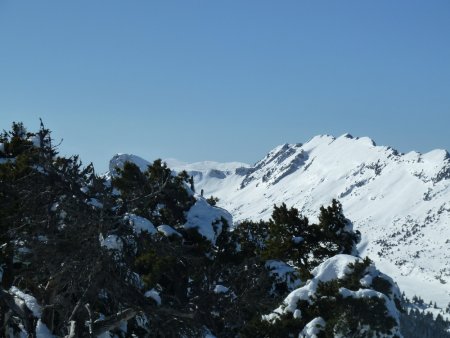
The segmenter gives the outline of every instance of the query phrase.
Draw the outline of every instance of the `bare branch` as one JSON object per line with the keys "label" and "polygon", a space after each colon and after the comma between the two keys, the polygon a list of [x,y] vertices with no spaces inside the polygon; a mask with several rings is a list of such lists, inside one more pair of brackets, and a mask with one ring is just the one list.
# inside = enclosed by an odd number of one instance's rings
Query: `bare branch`
{"label": "bare branch", "polygon": [[75,338],[76,336],[76,322],[74,321],[70,321],[69,334],[64,337],[67,338]]}
{"label": "bare branch", "polygon": [[135,317],[138,313],[135,309],[129,308],[109,317],[104,320],[93,323],[93,336],[97,336],[103,333],[114,329],[120,326],[121,321],[127,321]]}
{"label": "bare branch", "polygon": [[170,177],[170,174],[162,183],[158,189],[148,194],[143,196],[139,196],[126,202],[134,202],[138,200],[146,198],[153,197],[157,195],[162,192],[165,187],[169,181]]}

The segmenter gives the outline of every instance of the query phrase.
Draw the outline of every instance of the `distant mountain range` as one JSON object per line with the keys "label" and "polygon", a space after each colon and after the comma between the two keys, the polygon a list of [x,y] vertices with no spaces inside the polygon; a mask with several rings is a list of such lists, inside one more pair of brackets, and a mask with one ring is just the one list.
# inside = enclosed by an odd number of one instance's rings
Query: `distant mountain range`
{"label": "distant mountain range", "polygon": [[[203,190],[205,197],[212,195],[219,198],[218,205],[230,211],[235,223],[246,219],[257,220],[270,218],[274,204],[286,203],[288,207],[295,206],[303,215],[315,219],[320,206],[329,204],[334,197],[343,204],[345,214],[363,234],[359,249],[361,256],[370,256],[380,269],[393,277],[408,297],[419,295],[427,301],[432,301],[445,308],[450,301],[450,154],[444,150],[434,150],[424,154],[413,152],[403,154],[390,147],[376,145],[374,141],[366,137],[359,138],[346,134],[336,138],[328,135],[319,135],[304,144],[284,144],[273,149],[261,160],[253,165],[235,162],[231,163],[201,162],[188,164],[171,159],[165,160],[170,168],[176,171],[185,170],[193,176],[197,193]],[[132,161],[144,169],[148,162],[134,155],[121,154],[114,157],[109,165],[111,169],[127,161]]]}

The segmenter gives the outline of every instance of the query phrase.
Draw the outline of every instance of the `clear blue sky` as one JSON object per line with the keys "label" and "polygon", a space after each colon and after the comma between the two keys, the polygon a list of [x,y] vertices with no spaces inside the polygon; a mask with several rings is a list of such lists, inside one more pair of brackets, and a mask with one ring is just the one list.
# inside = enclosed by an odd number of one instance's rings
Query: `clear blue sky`
{"label": "clear blue sky", "polygon": [[173,157],[187,161],[210,160],[255,162],[276,145],[286,142],[304,142],[316,134],[338,135],[349,132],[355,136],[370,136],[379,144],[390,145],[404,152],[414,150],[425,152],[435,148],[450,148],[450,1],[381,0],[377,1],[272,1],[254,0],[203,1],[29,0],[0,0],[0,129],[8,129],[12,121],[23,121],[31,129],[37,128],[41,117],[57,139],[64,138],[60,149],[63,154],[80,154],[84,162],[93,161],[99,171],[105,170],[110,157],[116,152],[132,152],[148,159]]}

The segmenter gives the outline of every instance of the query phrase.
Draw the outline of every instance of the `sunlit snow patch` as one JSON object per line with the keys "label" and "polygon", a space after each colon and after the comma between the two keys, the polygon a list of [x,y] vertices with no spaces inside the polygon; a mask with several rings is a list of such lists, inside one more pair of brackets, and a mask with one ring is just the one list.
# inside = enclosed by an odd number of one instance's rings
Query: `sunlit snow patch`
{"label": "sunlit snow patch", "polygon": [[161,305],[161,298],[158,291],[157,292],[154,288],[150,290],[146,292],[145,292],[144,296],[148,298],[152,298],[157,304],[157,305]]}
{"label": "sunlit snow patch", "polygon": [[182,235],[180,233],[170,226],[165,224],[164,224],[157,227],[157,231],[161,233],[165,236],[168,237],[175,236],[182,237]]}
{"label": "sunlit snow patch", "polygon": [[207,203],[206,200],[200,197],[187,213],[186,218],[187,222],[183,225],[185,229],[197,229],[198,232],[212,243],[215,244],[216,239],[220,234],[222,230],[222,217],[228,224],[228,226],[232,226],[232,216],[224,209],[212,206]]}
{"label": "sunlit snow patch", "polygon": [[155,227],[151,221],[143,217],[135,215],[136,214],[127,214],[124,216],[124,220],[128,222],[128,223],[133,229],[136,234],[140,234],[142,231],[146,231],[150,234],[155,234],[157,231]]}
{"label": "sunlit snow patch", "polygon": [[100,245],[110,250],[117,251],[122,251],[123,247],[123,241],[116,235],[108,235],[105,239],[101,233],[99,236]]}

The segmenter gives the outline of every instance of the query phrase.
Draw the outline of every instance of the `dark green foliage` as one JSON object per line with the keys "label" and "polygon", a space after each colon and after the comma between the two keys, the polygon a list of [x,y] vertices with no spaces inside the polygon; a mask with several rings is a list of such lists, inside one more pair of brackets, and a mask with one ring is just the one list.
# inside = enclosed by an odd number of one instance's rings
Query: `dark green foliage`
{"label": "dark green foliage", "polygon": [[195,192],[194,180],[193,176],[190,176],[188,181],[190,185],[190,190],[191,188],[192,192]]}
{"label": "dark green foliage", "polygon": [[280,207],[274,206],[272,217],[268,224],[269,235],[265,243],[265,249],[263,253],[263,256],[268,259],[277,259],[292,260],[298,265],[302,263],[306,256],[304,241],[305,232],[308,226],[308,219],[299,215],[298,210],[294,208],[288,209],[284,203]]}
{"label": "dark green foliage", "polygon": [[204,237],[194,228],[188,229],[179,229],[183,233],[184,243],[187,248],[188,246],[190,251],[195,253],[199,255],[211,254],[212,248],[211,242],[210,242]]}
{"label": "dark green foliage", "polygon": [[[373,262],[366,256],[362,262],[351,263],[347,266],[351,272],[346,275],[340,285],[345,287],[350,290],[356,291],[362,287],[360,281],[366,273],[368,268]],[[388,288],[389,286],[388,292],[383,292],[378,290],[374,287],[375,290],[386,294],[390,294],[391,289],[391,285],[388,281]],[[380,277],[376,277],[373,279],[381,279]]]}
{"label": "dark green foliage", "polygon": [[240,261],[239,256],[237,251],[236,236],[234,232],[230,232],[230,228],[228,223],[223,217],[219,220],[217,220],[215,226],[218,226],[220,223],[221,229],[220,235],[216,238],[215,253],[215,259],[219,264],[223,263],[224,264],[232,262],[238,263]]}
{"label": "dark green foliage", "polygon": [[[11,243],[5,243],[0,249],[0,266],[2,269],[3,276],[2,277],[2,282],[1,284],[3,288],[8,289],[12,285],[13,279],[14,248]],[[2,242],[3,244],[4,240],[3,238]]]}
{"label": "dark green foliage", "polygon": [[184,185],[189,182],[189,177],[186,172],[182,172],[176,176],[173,176],[170,169],[159,158],[143,172],[134,164],[130,162],[125,163],[123,169],[116,168],[118,175],[112,181],[114,187],[120,191],[126,211],[132,212],[149,219],[155,224],[164,224],[179,225],[185,222],[184,214],[194,203],[194,198],[190,196]]}
{"label": "dark green foliage", "polygon": [[387,295],[391,294],[391,283],[385,279],[379,276],[375,278],[374,278],[372,282],[373,289],[384,294],[388,294]]}
{"label": "dark green foliage", "polygon": [[412,300],[408,299],[403,293],[402,298],[402,302],[406,308],[406,311],[403,311],[400,318],[401,322],[401,327],[404,338],[450,338],[450,321],[443,318],[441,313],[434,317],[428,310],[422,298],[413,295]]}
{"label": "dark green foliage", "polygon": [[[71,320],[77,324],[75,336],[88,337],[89,307],[94,321],[102,315],[109,317],[125,309],[131,309],[147,320],[149,325],[139,326],[135,316],[128,320],[128,334],[123,333],[116,327],[113,331],[119,337],[131,336],[170,337],[202,337],[207,328],[218,337],[295,337],[311,319],[321,316],[328,322],[320,337],[331,337],[331,332],[342,332],[346,337],[366,323],[380,332],[393,324],[386,315],[383,299],[361,299],[345,298],[340,295],[339,288],[358,290],[360,281],[371,261],[367,259],[350,267],[351,272],[341,280],[320,283],[311,303],[300,301],[298,305],[302,312],[302,319],[294,319],[290,313],[273,324],[261,320],[262,315],[272,312],[290,292],[286,281],[277,280],[266,265],[267,259],[291,263],[295,277],[300,272],[304,282],[311,277],[311,269],[337,253],[351,253],[358,238],[342,212],[342,206],[336,200],[328,208],[322,208],[318,224],[312,224],[294,208],[289,208],[284,204],[275,207],[269,222],[242,222],[231,229],[226,219],[218,219],[211,224],[219,235],[213,244],[194,228],[184,229],[185,214],[195,202],[193,178],[184,171],[176,175],[160,160],[155,160],[143,173],[135,164],[127,162],[112,181],[112,186],[96,175],[91,164],[84,167],[78,157],[58,157],[48,130],[42,124],[39,133],[27,133],[23,125],[17,122],[11,130],[0,135],[0,140],[5,146],[0,167],[0,264],[3,270],[2,291],[14,285],[35,297],[44,309],[42,320],[56,336],[67,336]],[[125,213],[133,213],[151,220],[154,225],[167,224],[175,228],[182,236],[166,237],[159,234],[135,233],[125,217]],[[17,327],[26,320],[11,312],[6,303],[0,297],[0,327]],[[373,279],[373,288],[390,296],[390,283],[381,277]],[[109,235],[121,243],[122,250],[102,248],[99,238],[106,239]],[[158,290],[162,299],[161,306],[143,294],[151,288]],[[213,292],[217,284],[229,288],[223,293]],[[213,206],[219,200],[212,196],[208,201]],[[89,202],[94,199],[104,207],[96,207]],[[115,187],[121,195],[112,194]]]}
{"label": "dark green foliage", "polygon": [[136,272],[140,274],[145,284],[148,289],[155,287],[159,285],[166,289],[173,288],[173,283],[181,283],[181,273],[184,269],[183,265],[177,260],[177,258],[171,255],[162,256],[154,250],[150,249],[141,255],[136,257],[135,264]]}
{"label": "dark green foliage", "polygon": [[240,256],[248,258],[253,257],[260,256],[265,247],[269,234],[268,223],[263,221],[256,222],[250,221],[243,221],[234,229],[233,234],[235,235],[240,246]]}
{"label": "dark green foliage", "polygon": [[[357,337],[372,338],[375,332],[389,334],[392,328],[396,325],[396,321],[392,317],[384,315],[386,307],[383,299],[372,297],[374,298],[365,299],[349,297],[344,299],[337,299],[338,308],[336,309],[340,315],[334,322],[335,326],[331,325],[332,321],[327,323],[326,330],[327,337],[334,337],[335,334],[340,334],[345,337]],[[368,326],[369,330],[366,329]]]}
{"label": "dark green foliage", "polygon": [[211,206],[215,206],[219,200],[219,198],[212,196],[210,196],[207,200],[206,198],[207,203],[211,205]]}
{"label": "dark green foliage", "polygon": [[13,158],[29,150],[32,146],[32,142],[28,141],[27,138],[32,135],[28,133],[22,123],[13,122],[11,129],[12,130],[8,132],[4,131],[2,138],[2,142],[4,143],[5,153],[6,157],[10,157]]}
{"label": "dark green foliage", "polygon": [[278,208],[275,204],[271,219],[271,223],[280,225],[284,225],[293,234],[302,234],[308,225],[308,218],[300,216],[298,211],[296,208],[292,208],[288,209],[285,203],[282,203]]}
{"label": "dark green foliage", "polygon": [[[37,211],[42,215],[43,211],[41,209],[52,195],[48,193],[44,196],[46,192],[43,188],[46,184],[51,184],[52,180],[57,180],[61,173],[54,165],[52,161],[60,159],[55,157],[57,153],[51,145],[50,131],[44,127],[43,123],[41,122],[40,130],[36,133],[27,133],[25,128],[22,123],[13,123],[11,132],[3,132],[1,138],[5,151],[0,158],[7,159],[0,163],[0,233],[4,240],[14,234],[7,231],[10,229],[15,229],[21,226],[26,217],[26,213],[23,212],[23,208],[28,208],[27,212],[32,211]],[[39,146],[35,146],[27,138],[36,137],[40,140]],[[34,197],[39,197],[38,201],[32,201]],[[28,197],[30,202],[25,202]]]}
{"label": "dark green foliage", "polygon": [[[249,326],[244,328],[243,332],[246,334],[252,331],[261,332],[282,332],[284,337],[293,336],[297,336],[304,326],[315,318],[319,317],[323,318],[326,323],[325,329],[320,333],[319,337],[332,338],[338,335],[345,337],[363,337],[370,338],[379,333],[389,334],[392,328],[397,325],[396,321],[386,313],[386,307],[385,300],[377,297],[367,298],[363,298],[343,297],[340,293],[340,288],[344,287],[348,289],[355,287],[355,280],[359,278],[363,270],[360,269],[367,265],[367,261],[362,263],[358,266],[354,265],[354,271],[341,280],[334,280],[327,282],[319,282],[315,293],[311,298],[311,302],[300,300],[296,307],[301,310],[301,318],[296,319],[290,314],[281,315],[278,320],[271,324],[264,320],[256,319],[249,323]],[[362,288],[360,284],[358,288]]]}
{"label": "dark green foliage", "polygon": [[315,260],[314,265],[329,257],[339,254],[350,254],[354,251],[355,245],[360,239],[359,231],[353,232],[350,221],[344,217],[341,203],[336,200],[333,200],[331,206],[320,208],[319,223],[315,226],[308,228],[310,242],[319,244],[311,246],[312,252]]}
{"label": "dark green foliage", "polygon": [[401,323],[402,333],[405,338],[450,338],[450,332],[448,331],[450,328],[450,323],[448,320],[444,320],[441,315],[438,315],[435,320],[430,312],[423,312],[414,309],[410,309],[405,313],[401,315]]}
{"label": "dark green foliage", "polygon": [[[300,332],[304,326],[304,324],[302,320],[292,318],[287,316],[282,316],[280,320],[275,323],[277,324],[272,324],[259,318],[255,318],[250,321],[241,331],[239,337],[246,338],[262,337],[265,338],[276,338],[297,337],[299,332]],[[317,338],[321,338],[320,336]]]}
{"label": "dark green foliage", "polygon": [[319,224],[324,228],[335,233],[341,231],[345,228],[348,223],[348,221],[343,214],[342,207],[341,203],[334,199],[333,198],[331,206],[326,207],[326,208],[322,206],[320,209]]}
{"label": "dark green foliage", "polygon": [[[396,320],[387,313],[385,299],[377,297],[366,298],[344,297],[341,293],[342,288],[355,291],[368,287],[361,285],[361,279],[367,274],[372,263],[369,258],[348,265],[348,272],[343,278],[324,282],[319,281],[316,290],[309,301],[299,300],[296,307],[301,311],[301,318],[295,318],[289,313],[283,315],[273,323],[269,324],[266,320],[255,319],[248,324],[249,326],[244,328],[244,333],[254,332],[282,332],[283,336],[297,336],[306,324],[318,317],[323,318],[326,323],[325,329],[320,333],[320,337],[332,338],[338,335],[345,337],[372,337],[377,334],[390,334],[392,329],[397,325]],[[391,283],[380,276],[372,279],[377,284],[370,287],[385,294],[387,298],[393,299]]]}
{"label": "dark green foliage", "polygon": [[318,265],[325,260],[337,254],[351,254],[355,249],[355,244],[359,241],[360,237],[359,232],[353,232],[350,221],[343,216],[342,206],[338,201],[333,200],[332,205],[326,208],[322,207],[320,208],[319,224],[310,224],[307,218],[300,215],[297,209],[293,208],[288,209],[284,202],[280,207],[274,206],[274,211],[269,222],[258,225],[268,229],[268,233],[264,241],[262,253],[266,259],[280,259],[294,262],[294,264],[301,268],[310,269]]}
{"label": "dark green foliage", "polygon": [[119,177],[113,179],[113,183],[114,187],[120,190],[122,197],[126,200],[132,200],[138,198],[142,195],[146,193],[146,188],[149,189],[152,187],[145,187],[148,183],[145,174],[141,172],[141,171],[137,165],[131,162],[125,162],[124,167],[116,169]]}
{"label": "dark green foliage", "polygon": [[[0,242],[4,270],[2,284],[5,289],[9,288],[12,284],[34,295],[44,305],[51,305],[43,311],[43,320],[58,334],[65,331],[67,323],[63,322],[72,314],[78,298],[86,297],[93,306],[97,306],[98,302],[89,291],[108,276],[111,281],[125,272],[108,269],[115,265],[99,244],[99,233],[117,225],[108,219],[109,215],[99,213],[83,201],[89,196],[82,193],[80,189],[89,185],[94,174],[91,166],[82,169],[77,157],[70,158],[56,157],[56,151],[51,147],[50,132],[42,126],[37,134],[25,134],[23,126],[14,123],[12,133],[2,137],[7,155],[12,159],[0,165],[0,225],[1,229]],[[119,300],[127,288],[117,289],[113,287],[111,291]],[[36,146],[23,138],[38,135],[40,141]],[[76,312],[72,317],[82,323],[86,318],[86,314]],[[3,314],[0,318],[0,326],[5,324]],[[128,285],[122,279],[122,286]],[[6,313],[3,307],[0,313]],[[98,228],[101,223],[103,229]]]}

